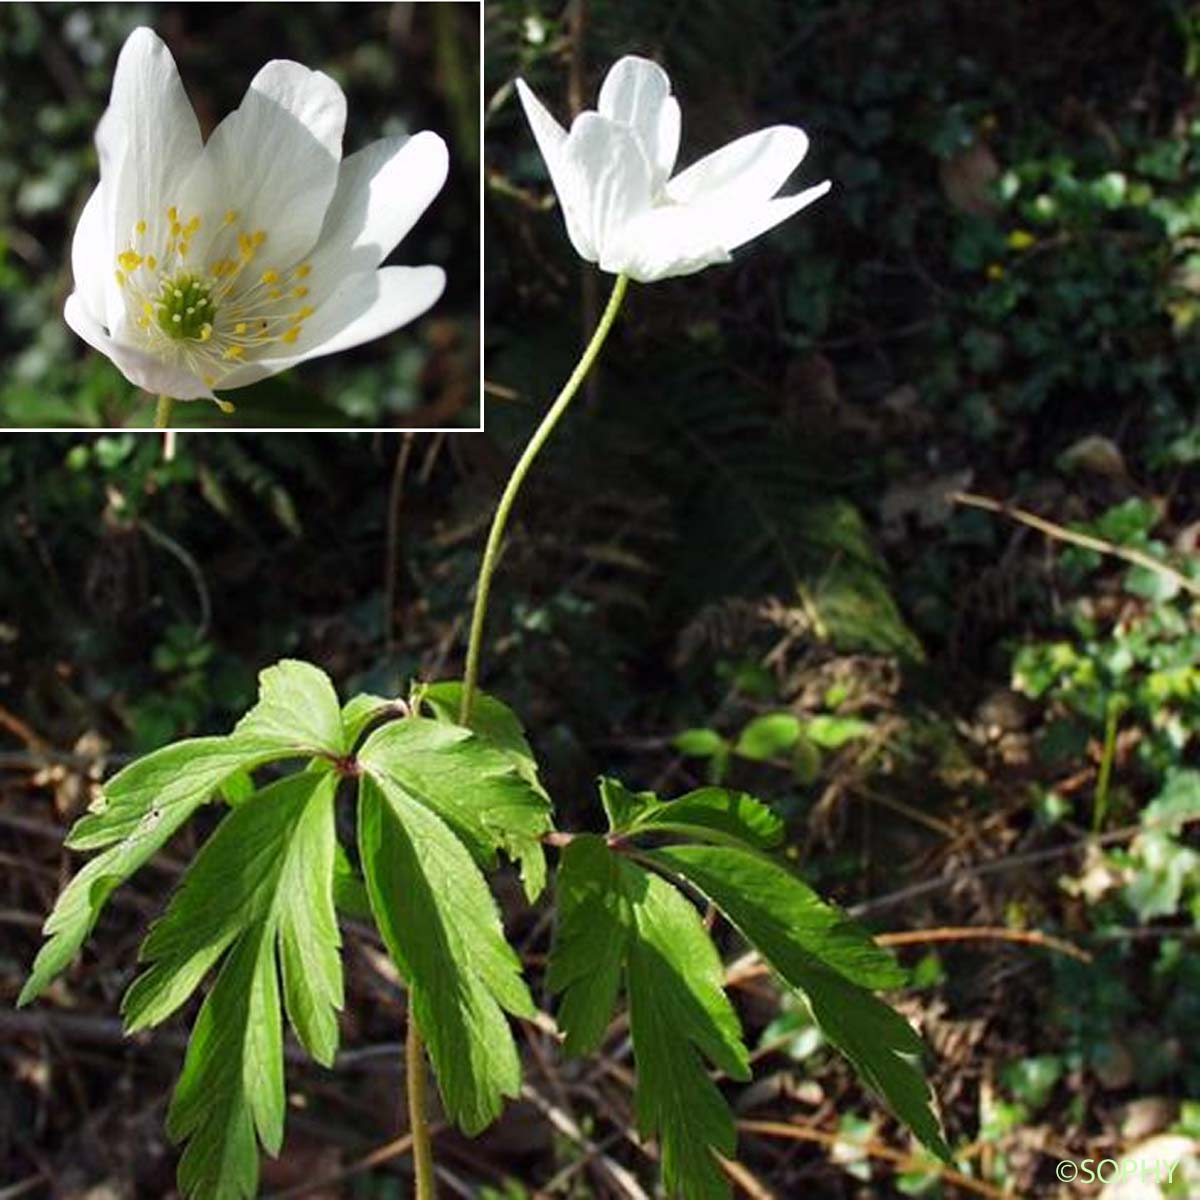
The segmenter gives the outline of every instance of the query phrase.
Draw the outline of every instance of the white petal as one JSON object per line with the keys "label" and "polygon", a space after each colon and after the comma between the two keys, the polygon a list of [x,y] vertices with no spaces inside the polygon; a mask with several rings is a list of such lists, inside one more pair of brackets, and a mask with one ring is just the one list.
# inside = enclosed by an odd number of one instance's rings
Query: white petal
{"label": "white petal", "polygon": [[826,194],[831,188],[831,182],[827,180],[794,196],[771,199],[739,210],[724,209],[726,218],[722,225],[722,237],[725,248],[730,251],[735,249],[777,225]]}
{"label": "white petal", "polygon": [[620,239],[622,226],[651,207],[651,171],[640,143],[629,128],[595,113],[585,112],[576,118],[562,150],[562,166],[570,193],[587,195],[589,206],[586,239],[596,248],[599,260],[603,265],[607,245]]}
{"label": "white petal", "polygon": [[680,203],[694,202],[735,205],[768,199],[776,193],[805,156],[809,140],[801,129],[791,126],[775,126],[739,138],[702,159],[670,181],[666,189],[671,199]]}
{"label": "white petal", "polygon": [[426,131],[413,136],[382,139],[349,156],[341,163],[336,190],[328,209],[315,251],[309,256],[314,297],[324,280],[336,282],[346,275],[376,268],[415,224],[444,184],[448,170],[448,153],[445,143],[439,135]]}
{"label": "white petal", "polygon": [[600,90],[598,109],[601,115],[629,127],[640,141],[647,159],[654,167],[654,186],[659,186],[665,181],[674,165],[679,139],[679,112],[677,103],[670,99],[671,87],[669,77],[655,62],[636,56],[625,56],[609,70]]}
{"label": "white petal", "polygon": [[677,158],[681,134],[681,111],[677,100],[671,95],[660,109],[655,167],[655,190],[664,185],[672,172]]}
{"label": "white petal", "polygon": [[[136,222],[146,220],[149,235],[158,243],[157,231],[166,223],[166,209],[173,203],[180,183],[202,154],[203,146],[199,126],[168,48],[150,29],[142,27],[131,32],[118,57],[109,106],[98,125],[96,136],[109,230],[107,241],[117,253],[131,245]],[[104,272],[106,311],[110,325],[123,304],[113,278],[116,262],[110,262]]]}
{"label": "white petal", "polygon": [[103,323],[106,319],[105,281],[114,268],[114,251],[107,222],[103,184],[99,184],[93,191],[81,212],[72,243],[71,256],[75,290],[80,302],[95,321]]}
{"label": "white petal", "polygon": [[236,229],[264,231],[267,236],[257,261],[283,270],[299,261],[315,244],[337,182],[346,112],[346,99],[337,84],[325,74],[283,59],[267,63],[255,76],[240,106],[219,124],[204,149],[203,157],[185,183],[179,206],[181,214],[194,212],[191,196],[201,198],[219,213],[231,208],[237,214]]}
{"label": "white petal", "polygon": [[692,274],[710,265],[729,261],[729,255],[721,240],[722,232],[717,214],[683,206],[666,206],[649,210],[626,224],[618,236],[605,249],[600,265],[603,270],[625,274],[636,281],[646,283],[670,277]]}
{"label": "white petal", "polygon": [[444,291],[445,273],[439,266],[387,267],[377,271],[368,271],[346,278],[317,314],[306,323],[295,354],[248,363],[220,381],[222,390],[243,387],[306,360],[338,352],[385,335],[414,320],[432,306]]}
{"label": "white petal", "polygon": [[191,373],[169,365],[139,350],[122,344],[110,337],[96,319],[89,314],[77,293],[72,293],[64,306],[64,317],[70,327],[91,346],[107,356],[130,382],[154,395],[166,395],[176,400],[215,399],[210,389]]}
{"label": "white petal", "polygon": [[560,203],[569,237],[577,253],[587,261],[596,261],[597,251],[589,236],[590,224],[590,207],[586,193],[575,194],[570,191],[574,176],[569,176],[563,167],[562,154],[567,134],[521,78],[516,83],[517,92]]}

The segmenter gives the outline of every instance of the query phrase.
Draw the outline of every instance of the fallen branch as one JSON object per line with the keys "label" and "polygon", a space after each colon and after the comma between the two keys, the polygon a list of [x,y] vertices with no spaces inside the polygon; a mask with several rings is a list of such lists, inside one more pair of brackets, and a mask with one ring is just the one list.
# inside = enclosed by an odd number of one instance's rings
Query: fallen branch
{"label": "fallen branch", "polygon": [[1120,559],[1159,574],[1173,581],[1177,586],[1193,595],[1200,596],[1200,581],[1192,579],[1178,570],[1142,551],[1069,529],[1016,506],[981,495],[956,491],[949,493],[947,498],[955,503],[1004,515],[1039,531],[1051,538]]}
{"label": "fallen branch", "polygon": [[895,1150],[876,1141],[859,1141],[843,1135],[781,1122],[745,1119],[736,1123],[741,1132],[791,1140],[816,1142],[833,1147],[842,1146],[853,1147],[872,1157],[892,1163],[900,1170],[934,1172],[947,1182],[954,1183],[964,1190],[991,1200],[1005,1200],[1005,1194],[993,1186],[974,1179],[937,1161],[918,1157]]}

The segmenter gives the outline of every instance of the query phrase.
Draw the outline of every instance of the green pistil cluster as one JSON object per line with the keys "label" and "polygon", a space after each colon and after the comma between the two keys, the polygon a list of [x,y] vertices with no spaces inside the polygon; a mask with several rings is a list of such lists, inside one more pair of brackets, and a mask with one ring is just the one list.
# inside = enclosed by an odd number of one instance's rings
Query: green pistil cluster
{"label": "green pistil cluster", "polygon": [[154,303],[154,315],[159,327],[171,338],[208,340],[216,311],[211,302],[209,287],[198,277],[192,274],[182,274],[163,282]]}

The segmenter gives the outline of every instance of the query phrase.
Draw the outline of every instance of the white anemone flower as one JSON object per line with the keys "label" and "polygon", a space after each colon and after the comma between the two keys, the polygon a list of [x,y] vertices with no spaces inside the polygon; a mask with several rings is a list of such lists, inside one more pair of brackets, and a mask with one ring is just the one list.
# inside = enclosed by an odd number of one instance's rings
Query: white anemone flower
{"label": "white anemone flower", "polygon": [[65,303],[64,318],[79,336],[111,359],[131,383],[174,400],[210,399],[229,410],[212,390],[240,388],[307,359],[340,351],[391,332],[425,312],[444,291],[445,275],[439,266],[379,266],[415,223],[445,182],[449,163],[445,142],[433,132],[384,138],[342,160],[346,99],[333,79],[289,60],[270,61],[256,74],[241,104],[204,140],[170,52],[151,30],[139,27],[126,40],[117,63],[109,106],[96,131],[101,180],[82,210],[71,251],[75,290]]}
{"label": "white anemone flower", "polygon": [[799,127],[783,125],[767,128],[733,141],[672,178],[680,141],[681,115],[667,75],[655,62],[629,55],[612,66],[600,90],[598,111],[585,111],[575,118],[569,133],[560,126],[522,80],[516,81],[519,95],[561,205],[569,237],[580,256],[605,271],[645,282],[694,273],[710,265],[729,261],[733,251],[824,195],[832,185],[828,180],[788,198],[775,195],[807,153],[808,137]]}

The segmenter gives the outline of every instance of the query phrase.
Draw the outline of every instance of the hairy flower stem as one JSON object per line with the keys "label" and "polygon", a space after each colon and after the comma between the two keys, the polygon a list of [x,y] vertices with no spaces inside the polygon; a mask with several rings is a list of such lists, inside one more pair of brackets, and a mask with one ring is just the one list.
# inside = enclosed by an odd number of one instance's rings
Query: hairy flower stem
{"label": "hairy flower stem", "polygon": [[171,397],[164,395],[160,395],[157,400],[155,419],[155,428],[164,429],[168,429],[173,402]]}
{"label": "hairy flower stem", "polygon": [[506,525],[518,493],[533,462],[547,441],[595,362],[619,311],[628,283],[626,275],[618,275],[606,307],[591,339],[566,383],[528,443],[510,476],[495,511],[479,573],[470,630],[459,716],[459,724],[467,724],[470,720],[477,691],[483,633],[490,593],[491,580],[497,565]]}
{"label": "hairy flower stem", "polygon": [[430,1130],[427,1113],[427,1070],[423,1041],[410,1004],[407,1025],[406,1052],[406,1076],[409,1119],[415,1180],[415,1200],[435,1200],[436,1195]]}

